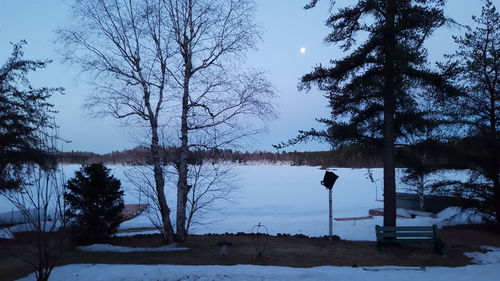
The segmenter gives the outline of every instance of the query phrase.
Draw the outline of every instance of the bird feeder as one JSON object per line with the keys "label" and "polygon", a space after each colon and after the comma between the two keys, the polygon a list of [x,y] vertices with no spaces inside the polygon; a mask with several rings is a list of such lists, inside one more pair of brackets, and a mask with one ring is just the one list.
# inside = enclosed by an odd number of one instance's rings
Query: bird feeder
{"label": "bird feeder", "polygon": [[338,178],[338,177],[335,173],[328,171],[326,171],[324,177],[323,181],[320,183],[328,189],[330,190],[334,187],[333,186]]}

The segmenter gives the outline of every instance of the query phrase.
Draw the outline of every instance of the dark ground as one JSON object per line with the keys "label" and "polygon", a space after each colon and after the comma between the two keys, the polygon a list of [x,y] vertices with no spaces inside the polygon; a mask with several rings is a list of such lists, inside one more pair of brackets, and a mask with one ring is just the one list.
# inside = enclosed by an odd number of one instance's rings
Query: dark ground
{"label": "dark ground", "polygon": [[[309,267],[326,265],[347,266],[376,266],[387,265],[410,266],[446,266],[455,267],[470,264],[470,259],[463,255],[464,252],[479,251],[479,246],[486,245],[500,247],[500,230],[499,226],[483,225],[466,225],[446,228],[441,230],[440,234],[448,246],[445,255],[435,255],[431,245],[408,245],[387,247],[384,254],[377,252],[376,242],[332,241],[322,238],[309,238],[293,236],[266,236],[267,246],[262,258],[256,257],[256,251],[253,246],[254,237],[247,235],[193,235],[184,243],[177,245],[191,249],[187,251],[167,252],[140,252],[136,253],[86,252],[75,250],[71,244],[67,245],[68,249],[61,258],[59,264],[89,263],[136,264],[232,265],[239,264],[276,265],[298,267]],[[0,280],[13,280],[28,275],[32,270],[29,266],[12,257],[6,249],[15,250],[17,246],[11,241],[0,239]],[[142,235],[133,237],[116,237],[109,240],[110,244],[137,247],[153,247],[162,245],[161,238],[157,235]],[[218,242],[232,242],[228,256],[220,256]]]}

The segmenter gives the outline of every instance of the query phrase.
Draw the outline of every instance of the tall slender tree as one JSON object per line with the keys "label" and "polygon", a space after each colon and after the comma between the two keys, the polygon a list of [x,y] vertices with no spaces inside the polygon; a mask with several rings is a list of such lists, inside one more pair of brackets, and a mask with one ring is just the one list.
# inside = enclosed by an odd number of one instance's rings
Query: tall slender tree
{"label": "tall slender tree", "polygon": [[[414,134],[424,130],[432,119],[432,111],[420,102],[438,93],[454,90],[440,76],[427,68],[426,51],[423,45],[432,32],[447,21],[443,13],[444,0],[359,0],[354,5],[340,8],[327,19],[326,24],[333,31],[324,39],[328,43],[339,44],[344,52],[352,51],[344,58],[331,61],[332,65],[328,67],[319,65],[310,73],[303,76],[299,88],[307,90],[314,84],[327,93],[330,103],[332,118],[318,120],[326,126],[326,130],[301,131],[299,136],[288,143],[293,143],[311,138],[321,138],[326,140],[334,147],[356,143],[369,147],[383,148],[384,186],[384,226],[394,226],[396,222],[395,187],[395,147],[399,144],[403,145],[408,144]],[[361,44],[355,43],[358,33],[367,34],[367,39]],[[318,0],[313,0],[304,8],[312,8],[317,4]],[[336,1],[332,1],[333,8]]]}
{"label": "tall slender tree", "polygon": [[162,9],[160,1],[144,0],[139,1],[123,0],[76,0],[72,8],[74,17],[72,25],[58,31],[60,40],[64,47],[63,52],[68,61],[81,65],[83,71],[92,74],[92,83],[95,87],[94,92],[88,97],[87,107],[98,115],[102,114],[122,120],[131,126],[147,128],[151,163],[154,173],[154,184],[161,217],[162,233],[166,242],[174,240],[174,232],[170,218],[171,211],[166,199],[164,173],[160,155],[161,130],[167,98],[168,78],[168,61],[172,54],[169,43],[170,30],[164,23],[165,9]]}
{"label": "tall slender tree", "polygon": [[457,86],[463,89],[462,94],[449,100],[447,113],[453,124],[460,126],[455,131],[460,133],[459,138],[466,136],[461,142],[464,148],[459,152],[469,164],[471,175],[469,180],[465,185],[467,192],[474,194],[481,198],[486,205],[481,209],[494,216],[500,224],[500,180],[499,176],[500,168],[500,51],[500,16],[492,1],[487,0],[479,17],[472,16],[477,26],[474,30],[469,27],[464,36],[454,37],[458,46],[456,51],[448,56],[448,61],[441,65],[444,71]]}
{"label": "tall slender tree", "polygon": [[[161,137],[170,133],[169,129],[178,128],[180,154],[176,166],[178,172],[176,226],[178,240],[184,240],[186,235],[186,203],[189,190],[187,157],[191,146],[208,148],[221,147],[251,133],[244,125],[248,124],[242,116],[252,115],[264,118],[273,114],[273,108],[268,99],[274,95],[273,87],[259,71],[240,72],[245,51],[255,46],[255,41],[258,37],[258,29],[254,22],[254,0],[226,0],[222,1],[206,0],[76,0],[74,6],[75,24],[59,32],[68,59],[82,65],[84,71],[89,71],[95,75],[93,80],[96,90],[87,104],[96,111],[148,129],[156,195],[166,241],[175,238],[170,217],[170,209],[165,198],[165,177],[160,144],[173,145]],[[193,135],[202,141],[193,144]]]}
{"label": "tall slender tree", "polygon": [[184,240],[187,234],[186,219],[186,206],[189,189],[188,179],[189,175],[188,158],[190,148],[205,149],[220,148],[231,143],[252,132],[244,127],[247,122],[243,117],[256,116],[265,120],[275,114],[270,100],[274,95],[274,87],[264,78],[263,73],[256,71],[243,72],[241,63],[246,51],[255,47],[259,34],[259,27],[254,23],[255,5],[254,0],[163,0],[168,16],[167,21],[173,35],[174,49],[178,51],[178,61],[170,70],[175,86],[180,92],[180,152],[176,167],[178,172],[176,230],[177,240]]}

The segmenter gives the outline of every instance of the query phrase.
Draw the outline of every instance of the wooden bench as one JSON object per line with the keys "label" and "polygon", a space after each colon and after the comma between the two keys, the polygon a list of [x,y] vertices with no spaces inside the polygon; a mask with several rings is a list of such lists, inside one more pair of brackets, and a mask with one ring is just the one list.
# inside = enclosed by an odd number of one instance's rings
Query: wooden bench
{"label": "wooden bench", "polygon": [[434,252],[438,254],[443,254],[445,244],[439,236],[438,233],[438,229],[437,225],[429,226],[404,226],[384,227],[377,225],[375,226],[377,241],[377,247],[380,252],[383,252],[383,246],[386,244],[434,244]]}

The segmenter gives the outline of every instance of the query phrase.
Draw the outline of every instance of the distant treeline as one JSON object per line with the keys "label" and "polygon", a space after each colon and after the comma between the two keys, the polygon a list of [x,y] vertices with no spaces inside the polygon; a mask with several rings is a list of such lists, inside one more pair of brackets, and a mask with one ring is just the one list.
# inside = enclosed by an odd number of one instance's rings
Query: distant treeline
{"label": "distant treeline", "polygon": [[[290,152],[286,151],[274,152],[257,151],[255,152],[244,152],[227,149],[199,150],[191,151],[188,160],[192,164],[198,164],[203,162],[210,161],[221,163],[224,162],[244,165],[261,163],[278,165],[283,164],[299,166],[306,165],[306,166],[341,167],[353,167],[357,168],[366,167],[382,167],[381,153],[368,153],[354,146],[350,146],[332,151],[298,152],[296,151]],[[140,146],[133,149],[102,154],[74,151],[61,153],[59,159],[59,163],[72,164],[84,164],[97,163],[110,164],[133,165],[145,165],[151,163],[150,154],[147,147]],[[171,147],[167,147],[162,150],[162,156],[164,164],[172,164],[178,153],[178,149]]]}
{"label": "distant treeline", "polygon": [[[190,152],[188,159],[190,164],[198,164],[209,161],[220,163],[231,163],[245,165],[257,164],[307,166],[336,167],[364,168],[369,167],[375,168],[382,167],[382,156],[381,149],[369,149],[353,145],[330,151],[299,152],[293,151],[265,152],[267,151],[243,152],[229,149],[195,150]],[[457,151],[470,149],[469,139],[465,138],[459,142],[443,143],[438,142],[417,146],[398,146],[397,151],[397,167],[415,166],[414,160],[431,166],[449,169],[464,169],[471,168],[472,163],[467,159],[459,157]],[[140,146],[132,149],[102,154],[75,151],[60,153],[58,162],[69,164],[88,164],[95,163],[127,165],[144,165],[152,163],[149,148],[144,146]],[[163,147],[161,155],[164,164],[174,164],[175,159],[178,159],[179,148],[171,147]]]}

